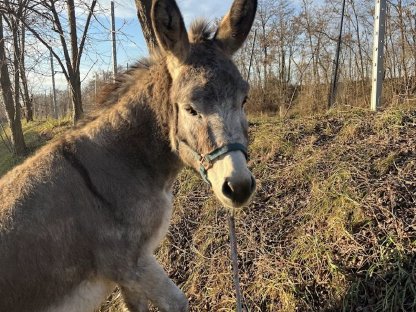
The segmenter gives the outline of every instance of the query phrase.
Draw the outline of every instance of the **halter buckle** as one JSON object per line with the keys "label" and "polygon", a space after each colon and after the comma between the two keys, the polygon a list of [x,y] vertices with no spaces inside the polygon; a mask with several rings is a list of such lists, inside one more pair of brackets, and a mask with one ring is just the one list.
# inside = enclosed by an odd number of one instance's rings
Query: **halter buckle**
{"label": "halter buckle", "polygon": [[207,155],[200,155],[200,165],[206,170],[207,170],[211,168],[212,168],[213,164],[213,162],[209,159],[205,156]]}

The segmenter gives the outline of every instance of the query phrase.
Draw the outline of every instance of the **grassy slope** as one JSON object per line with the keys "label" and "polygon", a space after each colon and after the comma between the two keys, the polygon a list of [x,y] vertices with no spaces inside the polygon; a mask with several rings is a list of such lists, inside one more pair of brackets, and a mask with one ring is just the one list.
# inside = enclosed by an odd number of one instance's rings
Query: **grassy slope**
{"label": "grassy slope", "polygon": [[[416,311],[415,253],[416,249],[416,110],[396,109],[377,114],[361,111],[336,111],[324,116],[289,120],[283,123],[273,118],[252,118],[251,123],[251,165],[258,181],[258,192],[251,206],[238,212],[237,227],[242,285],[247,308],[252,311]],[[229,255],[227,214],[212,197],[208,189],[193,172],[186,170],[179,178],[176,190],[175,213],[168,237],[158,252],[158,256],[171,276],[185,291],[190,299],[192,311],[235,311]],[[102,306],[101,311],[123,311],[120,295],[114,293],[113,300]]]}
{"label": "grassy slope", "polygon": [[[50,119],[28,123],[23,120],[23,130],[29,154],[33,152],[38,148],[46,143],[50,139],[66,130],[71,125],[70,118],[58,120]],[[25,159],[22,157],[14,157],[10,152],[4,142],[0,140],[0,177],[6,173],[10,168],[20,163]],[[1,128],[0,130],[3,138],[5,138]],[[7,137],[10,138],[10,134],[7,130]]]}

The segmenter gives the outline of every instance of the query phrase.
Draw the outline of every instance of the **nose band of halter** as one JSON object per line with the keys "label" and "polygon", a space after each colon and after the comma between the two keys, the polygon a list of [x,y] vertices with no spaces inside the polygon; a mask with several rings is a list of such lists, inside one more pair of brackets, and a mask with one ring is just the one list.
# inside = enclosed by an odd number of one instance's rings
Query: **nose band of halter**
{"label": "nose band of halter", "polygon": [[208,171],[213,165],[216,159],[227,153],[234,151],[241,151],[248,160],[248,156],[247,149],[243,144],[237,143],[233,143],[227,144],[216,149],[207,154],[200,154],[198,153],[186,143],[183,141],[178,141],[187,147],[192,153],[200,165],[199,172],[204,181],[208,184],[211,185],[211,184],[208,178]]}
{"label": "nose band of halter", "polygon": [[200,164],[200,168],[199,171],[203,179],[207,184],[211,185],[211,184],[208,178],[208,170],[212,167],[215,160],[221,156],[230,152],[235,151],[241,151],[247,159],[248,157],[247,148],[243,145],[239,143],[231,143],[220,147],[205,155],[201,155],[199,160]]}

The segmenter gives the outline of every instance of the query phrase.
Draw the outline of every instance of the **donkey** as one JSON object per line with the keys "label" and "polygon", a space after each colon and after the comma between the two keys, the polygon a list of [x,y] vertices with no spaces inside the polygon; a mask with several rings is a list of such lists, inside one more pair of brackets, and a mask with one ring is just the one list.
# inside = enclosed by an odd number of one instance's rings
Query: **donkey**
{"label": "donkey", "polygon": [[174,0],[155,0],[151,10],[152,23],[161,51],[147,61],[143,61],[122,76],[117,83],[106,89],[102,102],[104,108],[96,117],[52,142],[6,175],[0,181],[0,311],[14,312],[37,311],[71,312],[92,311],[119,285],[129,311],[148,311],[148,304],[152,303],[161,311],[188,311],[187,299],[181,290],[172,282],[154,257],[154,251],[167,232],[172,212],[172,185],[181,168],[188,166],[200,172],[220,202],[229,207],[237,208],[247,204],[255,189],[255,181],[247,166],[247,123],[243,107],[249,88],[230,58],[244,42],[251,28],[257,7],[257,0],[236,0],[214,34],[205,22],[194,22],[188,35],[178,6]]}

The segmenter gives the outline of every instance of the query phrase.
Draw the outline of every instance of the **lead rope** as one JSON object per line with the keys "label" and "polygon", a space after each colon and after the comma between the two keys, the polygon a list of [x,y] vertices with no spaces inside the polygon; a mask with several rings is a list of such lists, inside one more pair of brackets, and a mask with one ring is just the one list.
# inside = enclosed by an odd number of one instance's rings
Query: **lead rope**
{"label": "lead rope", "polygon": [[234,210],[228,214],[229,231],[230,243],[231,255],[233,274],[233,278],[235,290],[236,298],[236,312],[243,312],[242,305],[242,300],[243,300],[241,292],[239,275],[238,262],[238,255],[236,235],[235,227],[235,223]]}
{"label": "lead rope", "polygon": [[[180,143],[181,144],[187,147],[189,151],[193,154],[194,158],[199,162],[200,166],[200,173],[202,177],[207,184],[211,185],[210,181],[208,180],[207,171],[212,165],[212,162],[217,158],[224,154],[229,152],[238,150],[244,153],[247,159],[247,151],[246,147],[238,143],[228,144],[217,149],[205,155],[201,155],[194,151],[185,141],[178,140],[178,147]],[[231,255],[233,274],[233,278],[236,296],[236,312],[243,312],[242,304],[243,298],[241,292],[239,275],[238,262],[238,255],[235,225],[234,208],[228,215],[229,231],[230,243]]]}

